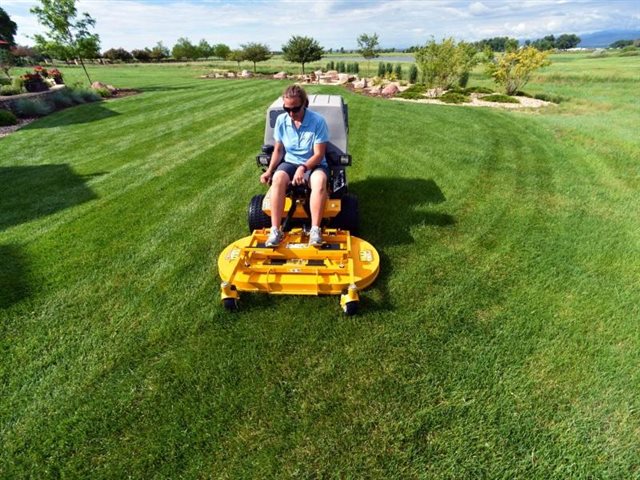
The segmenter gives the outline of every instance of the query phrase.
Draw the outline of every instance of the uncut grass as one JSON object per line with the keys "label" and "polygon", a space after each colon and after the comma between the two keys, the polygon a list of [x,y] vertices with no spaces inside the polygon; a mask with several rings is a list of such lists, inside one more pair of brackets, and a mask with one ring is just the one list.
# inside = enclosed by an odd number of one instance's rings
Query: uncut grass
{"label": "uncut grass", "polygon": [[[377,283],[363,294],[361,316],[342,318],[335,297],[307,298],[243,295],[240,314],[229,317],[218,303],[216,256],[223,246],[246,233],[246,206],[251,195],[260,191],[253,157],[261,142],[264,109],[283,87],[278,83],[199,82],[155,74],[135,80],[139,86],[158,85],[141,95],[100,105],[118,114],[94,122],[72,123],[79,108],[61,112],[2,140],[2,167],[67,162],[97,197],[11,226],[0,232],[0,242],[22,287],[2,311],[2,476],[267,476],[513,477],[532,478],[631,477],[638,473],[637,365],[638,359],[638,219],[619,210],[638,208],[633,192],[615,180],[634,172],[632,161],[619,162],[613,153],[618,142],[634,150],[634,138],[615,136],[616,125],[630,121],[629,114],[612,113],[612,132],[589,131],[604,146],[594,151],[585,137],[560,136],[555,129],[570,112],[531,116],[477,109],[400,104],[353,96],[341,90],[321,89],[346,95],[350,106],[351,186],[361,202],[363,236],[381,250],[383,271]],[[165,115],[174,97],[177,109],[191,102],[178,116]],[[191,86],[189,91],[162,90],[175,82]],[[153,115],[153,129],[144,119]]]}

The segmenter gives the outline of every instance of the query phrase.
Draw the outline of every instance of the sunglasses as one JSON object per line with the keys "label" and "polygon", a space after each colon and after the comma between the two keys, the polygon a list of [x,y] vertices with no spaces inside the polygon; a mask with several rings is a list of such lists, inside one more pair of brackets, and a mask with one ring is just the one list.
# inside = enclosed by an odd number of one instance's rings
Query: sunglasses
{"label": "sunglasses", "polygon": [[283,107],[284,111],[287,113],[298,113],[303,108],[303,104],[298,106],[290,108],[288,107]]}

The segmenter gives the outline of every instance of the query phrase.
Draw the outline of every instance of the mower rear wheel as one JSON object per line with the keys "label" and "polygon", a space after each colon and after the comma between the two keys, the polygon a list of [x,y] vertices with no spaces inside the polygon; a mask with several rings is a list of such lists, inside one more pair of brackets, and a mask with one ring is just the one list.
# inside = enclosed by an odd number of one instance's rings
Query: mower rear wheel
{"label": "mower rear wheel", "polygon": [[271,221],[270,217],[266,215],[262,209],[262,204],[265,196],[263,193],[252,197],[249,205],[248,214],[248,224],[250,232],[260,229],[271,227]]}
{"label": "mower rear wheel", "polygon": [[358,310],[358,301],[351,301],[344,304],[343,309],[344,313],[348,316],[352,316],[356,314]]}
{"label": "mower rear wheel", "polygon": [[359,225],[359,217],[357,197],[346,193],[341,199],[341,211],[336,215],[331,223],[332,227],[348,231],[354,235],[358,235]]}
{"label": "mower rear wheel", "polygon": [[225,298],[222,300],[224,308],[228,311],[237,311],[238,309],[238,300],[235,298]]}

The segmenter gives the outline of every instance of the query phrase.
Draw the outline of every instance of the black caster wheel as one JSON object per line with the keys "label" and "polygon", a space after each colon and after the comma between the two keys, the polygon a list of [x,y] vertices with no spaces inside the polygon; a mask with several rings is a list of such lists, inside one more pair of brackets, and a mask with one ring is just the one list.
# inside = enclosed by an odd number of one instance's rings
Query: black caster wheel
{"label": "black caster wheel", "polygon": [[234,298],[226,298],[222,300],[224,308],[228,311],[232,312],[238,310],[238,300]]}
{"label": "black caster wheel", "polygon": [[346,303],[343,307],[343,309],[344,313],[348,316],[352,316],[356,314],[358,310],[358,302],[356,301],[351,301]]}

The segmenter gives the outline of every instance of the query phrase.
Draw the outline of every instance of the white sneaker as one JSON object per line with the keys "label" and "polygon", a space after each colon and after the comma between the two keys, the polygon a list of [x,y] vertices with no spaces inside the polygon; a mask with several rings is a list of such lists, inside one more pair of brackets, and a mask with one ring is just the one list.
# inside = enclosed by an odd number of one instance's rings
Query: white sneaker
{"label": "white sneaker", "polygon": [[265,247],[274,247],[278,246],[281,242],[283,238],[283,232],[279,228],[275,227],[271,227],[270,231],[270,235],[265,243]]}
{"label": "white sneaker", "polygon": [[313,227],[310,229],[309,236],[309,245],[318,247],[319,245],[320,247],[323,243],[322,236],[322,232],[320,227]]}

